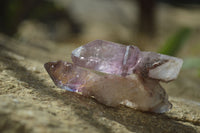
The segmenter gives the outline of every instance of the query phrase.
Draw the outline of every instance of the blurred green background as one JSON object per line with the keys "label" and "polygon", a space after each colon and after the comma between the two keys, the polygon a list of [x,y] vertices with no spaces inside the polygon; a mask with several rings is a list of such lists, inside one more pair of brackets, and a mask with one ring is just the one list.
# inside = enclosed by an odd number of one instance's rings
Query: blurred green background
{"label": "blurred green background", "polygon": [[42,43],[43,40],[47,40],[52,42],[58,46],[63,45],[83,45],[83,44],[96,39],[100,39],[117,42],[128,45],[136,45],[142,50],[159,52],[165,54],[179,57],[184,59],[183,69],[182,70],[179,79],[174,83],[170,83],[168,90],[171,96],[176,96],[178,95],[184,98],[200,101],[200,20],[200,0],[140,0],[0,0],[0,34],[7,36],[26,43],[31,44],[38,39],[41,43],[37,43],[39,47],[44,47],[45,43]]}

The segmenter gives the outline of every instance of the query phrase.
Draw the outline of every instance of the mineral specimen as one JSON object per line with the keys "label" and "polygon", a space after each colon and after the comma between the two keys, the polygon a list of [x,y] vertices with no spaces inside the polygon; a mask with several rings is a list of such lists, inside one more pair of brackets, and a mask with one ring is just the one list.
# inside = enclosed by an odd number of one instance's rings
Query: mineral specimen
{"label": "mineral specimen", "polygon": [[140,51],[137,47],[133,46],[127,46],[111,42],[100,40],[96,40],[80,47],[72,51],[72,60],[74,63],[76,65],[87,68],[106,73],[111,74],[121,75],[126,74],[132,74],[132,72],[137,65],[138,63],[141,59],[140,55]]}
{"label": "mineral specimen", "polygon": [[159,113],[163,113],[169,110],[172,106],[165,91],[159,83],[161,81],[168,82],[177,78],[179,72],[181,68],[183,61],[178,58],[160,54],[151,52],[142,52],[135,46],[127,46],[111,42],[100,40],[96,40],[80,47],[76,49],[72,52],[72,60],[74,64],[67,62],[61,61],[53,62],[49,62],[44,65],[47,71],[54,82],[57,86],[61,88],[69,91],[76,92],[80,93],[85,96],[92,96],[98,101],[106,105],[111,106],[117,106],[121,104],[125,105],[129,107],[144,111],[147,111]]}

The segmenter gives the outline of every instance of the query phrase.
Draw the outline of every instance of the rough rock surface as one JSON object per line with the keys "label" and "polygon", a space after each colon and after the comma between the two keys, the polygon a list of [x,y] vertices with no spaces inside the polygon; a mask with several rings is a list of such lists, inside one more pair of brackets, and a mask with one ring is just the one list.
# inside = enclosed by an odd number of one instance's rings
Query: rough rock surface
{"label": "rough rock surface", "polygon": [[60,89],[54,86],[53,83],[45,71],[43,67],[44,62],[61,59],[64,60],[70,60],[71,51],[77,46],[71,44],[69,45],[56,45],[52,42],[45,40],[37,42],[37,39],[33,41],[19,41],[0,35],[0,132],[3,133],[11,132],[20,133],[40,133],[47,132],[51,133],[58,132],[66,132],[75,133],[79,132],[86,133],[90,132],[95,133],[127,133],[131,132],[144,133],[154,132],[171,133],[169,132],[178,133],[196,133],[200,132],[200,103],[189,101],[174,97],[170,97],[170,101],[172,102],[173,106],[172,110],[164,114],[158,114],[146,113],[138,111],[122,106],[115,108],[108,107],[99,103],[95,100],[91,98],[87,98],[77,94]]}

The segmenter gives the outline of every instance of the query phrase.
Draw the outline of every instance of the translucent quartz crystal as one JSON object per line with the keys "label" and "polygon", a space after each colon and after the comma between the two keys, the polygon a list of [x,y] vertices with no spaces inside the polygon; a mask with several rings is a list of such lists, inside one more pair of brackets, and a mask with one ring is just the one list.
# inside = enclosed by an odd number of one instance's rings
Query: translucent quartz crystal
{"label": "translucent quartz crystal", "polygon": [[72,51],[72,60],[74,63],[76,65],[91,69],[98,71],[103,72],[110,74],[114,74],[121,75],[129,73],[132,73],[132,71],[138,63],[140,59],[140,51],[137,47],[133,46],[127,46],[111,42],[100,40],[96,40],[80,47]]}
{"label": "translucent quartz crystal", "polygon": [[82,95],[87,96],[92,96],[100,102],[106,105],[111,106],[116,106],[120,104],[126,105],[126,106],[144,111],[149,111],[158,113],[162,113],[168,111],[172,106],[170,102],[168,101],[168,97],[164,90],[159,83],[161,81],[168,82],[177,78],[183,62],[182,59],[177,58],[152,52],[143,52],[139,50],[136,46],[127,46],[111,42],[100,40],[96,40],[80,47],[76,49],[72,52],[72,60],[74,64],[62,61],[52,62],[46,63],[45,67],[50,76],[56,85],[59,87],[70,91],[82,93]]}
{"label": "translucent quartz crystal", "polygon": [[106,105],[111,106],[116,106],[120,104],[123,104],[129,107],[139,109],[145,111],[149,111],[161,113],[166,111],[171,108],[171,103],[168,102],[168,97],[164,90],[160,85],[158,81],[150,79],[146,79],[144,80],[140,78],[135,74],[129,75],[125,77],[110,74],[106,74],[85,69],[72,64],[72,63],[63,62],[62,60],[57,62],[51,62],[44,64],[47,71],[56,85],[61,88],[71,91],[76,92],[81,92],[85,96],[92,96],[100,102]]}
{"label": "translucent quartz crystal", "polygon": [[122,75],[123,76],[134,73],[136,71],[143,74],[143,76],[147,76],[151,78],[160,80],[168,82],[169,81],[176,79],[178,75],[183,62],[182,59],[177,58],[152,52],[142,52],[135,46],[128,46],[115,43],[101,40],[97,40],[92,42],[91,42],[78,48],[73,51],[71,56],[74,63],[76,65],[86,68],[110,74]]}
{"label": "translucent quartz crystal", "polygon": [[169,56],[156,53],[152,52],[141,52],[142,59],[137,67],[139,73],[143,73],[143,76],[167,82],[171,81],[177,78],[178,75],[182,66],[183,62],[183,60],[179,58]]}

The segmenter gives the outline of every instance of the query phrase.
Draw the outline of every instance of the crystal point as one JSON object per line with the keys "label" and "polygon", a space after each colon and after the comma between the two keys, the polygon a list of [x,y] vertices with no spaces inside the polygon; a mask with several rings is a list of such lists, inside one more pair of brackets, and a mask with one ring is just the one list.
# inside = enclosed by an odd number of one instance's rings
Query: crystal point
{"label": "crystal point", "polygon": [[100,102],[106,105],[111,106],[117,106],[121,104],[125,105],[129,107],[144,111],[147,111],[159,113],[163,113],[171,109],[172,105],[168,100],[168,96],[165,91],[162,87],[159,82],[161,81],[168,82],[177,78],[183,62],[182,59],[177,58],[152,52],[143,52],[139,50],[136,46],[127,46],[111,42],[100,40],[96,40],[74,50],[71,55],[73,63],[65,62],[66,61],[49,62],[44,65],[45,68],[54,82],[56,86],[69,91],[78,92],[85,96],[91,96]]}
{"label": "crystal point", "polygon": [[138,68],[140,72],[144,73],[143,75],[147,76],[147,77],[159,80],[166,82],[172,81],[173,80],[177,78],[183,63],[183,60],[179,58],[173,57],[166,55],[156,53],[152,52],[142,52],[142,58],[139,64],[137,70]]}
{"label": "crystal point", "polygon": [[159,112],[159,110],[164,110],[164,112],[170,109],[172,105],[167,101],[168,97],[164,90],[160,85],[158,81],[156,81],[149,79],[144,80],[135,74],[130,75],[126,77],[124,77],[117,75],[100,73],[96,73],[95,71],[90,70],[79,67],[67,62],[61,61],[56,62],[50,62],[45,64],[46,69],[56,85],[61,88],[72,91],[76,92],[80,92],[86,96],[92,96],[100,102],[106,105],[111,106],[116,106],[120,104],[123,104],[129,107],[147,111]]}

